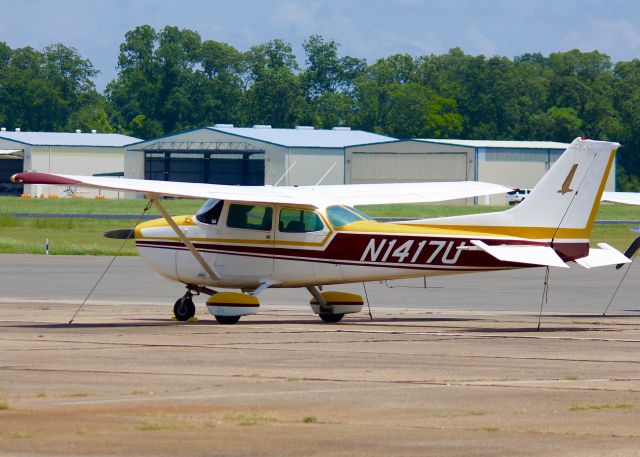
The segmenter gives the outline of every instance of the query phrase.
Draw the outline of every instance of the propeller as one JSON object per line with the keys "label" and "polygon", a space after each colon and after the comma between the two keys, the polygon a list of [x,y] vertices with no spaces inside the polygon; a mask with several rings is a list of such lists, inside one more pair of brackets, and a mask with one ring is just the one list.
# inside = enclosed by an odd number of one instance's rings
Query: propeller
{"label": "propeller", "polygon": [[104,232],[103,236],[107,238],[114,239],[133,239],[134,237],[134,230],[132,229],[116,229],[118,230],[113,230],[105,232]]}

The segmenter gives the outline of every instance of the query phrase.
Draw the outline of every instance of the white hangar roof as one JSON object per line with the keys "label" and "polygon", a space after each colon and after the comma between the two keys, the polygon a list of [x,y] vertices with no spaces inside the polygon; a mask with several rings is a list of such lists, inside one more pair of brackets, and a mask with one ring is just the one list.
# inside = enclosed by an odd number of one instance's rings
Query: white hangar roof
{"label": "white hangar roof", "polygon": [[33,146],[57,146],[80,147],[122,147],[129,144],[140,141],[140,139],[134,137],[118,134],[82,133],[37,132],[28,132],[0,131],[0,139]]}
{"label": "white hangar roof", "polygon": [[483,140],[466,140],[444,139],[415,139],[415,141],[467,147],[480,148],[498,148],[521,149],[565,149],[571,144],[558,142],[544,141],[505,141]]}
{"label": "white hangar roof", "polygon": [[266,126],[243,127],[221,126],[213,126],[206,129],[217,131],[247,139],[251,139],[286,147],[317,148],[342,148],[350,146],[391,141],[396,139],[390,137],[364,131],[338,127],[330,130],[316,129],[309,127],[298,127],[293,129],[273,128]]}

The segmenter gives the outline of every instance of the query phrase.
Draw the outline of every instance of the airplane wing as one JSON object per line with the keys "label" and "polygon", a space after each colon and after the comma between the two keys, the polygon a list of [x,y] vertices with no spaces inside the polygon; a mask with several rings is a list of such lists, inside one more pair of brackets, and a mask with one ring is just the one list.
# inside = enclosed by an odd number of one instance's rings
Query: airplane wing
{"label": "airplane wing", "polygon": [[319,207],[335,204],[352,205],[403,203],[422,203],[435,202],[494,194],[505,193],[513,189],[504,186],[474,181],[448,182],[370,184],[312,186],[240,186],[131,179],[120,178],[53,174],[34,172],[23,172],[13,176],[11,181],[26,184],[44,184],[106,189],[141,193],[157,196],[171,196],[188,198],[217,199],[253,202],[292,204],[307,204]]}
{"label": "airplane wing", "polygon": [[636,192],[603,192],[601,200],[602,201],[635,205],[640,205],[640,193]]}

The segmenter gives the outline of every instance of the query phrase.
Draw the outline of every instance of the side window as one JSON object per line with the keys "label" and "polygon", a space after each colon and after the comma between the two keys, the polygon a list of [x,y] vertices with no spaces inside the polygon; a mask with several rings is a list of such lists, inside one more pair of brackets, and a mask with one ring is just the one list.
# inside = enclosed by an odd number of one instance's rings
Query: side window
{"label": "side window", "polygon": [[272,224],[273,208],[266,206],[236,204],[230,204],[227,219],[227,226],[233,228],[268,231],[272,229]]}
{"label": "side window", "polygon": [[196,214],[196,220],[202,223],[214,225],[218,223],[220,216],[224,204],[223,200],[211,199],[206,201]]}
{"label": "side window", "polygon": [[299,233],[316,232],[324,229],[324,225],[318,214],[312,211],[301,210],[297,209],[284,208],[280,210],[278,226],[279,231],[285,233]]}

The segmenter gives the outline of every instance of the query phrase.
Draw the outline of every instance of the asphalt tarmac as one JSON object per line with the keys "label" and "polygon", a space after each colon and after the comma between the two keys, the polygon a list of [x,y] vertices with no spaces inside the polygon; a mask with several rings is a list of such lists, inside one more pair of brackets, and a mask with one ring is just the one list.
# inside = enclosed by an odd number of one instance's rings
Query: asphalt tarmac
{"label": "asphalt tarmac", "polygon": [[[434,277],[380,283],[367,283],[366,288],[374,317],[377,308],[433,310],[505,311],[528,313],[540,311],[545,272],[544,268]],[[79,256],[0,255],[0,301],[8,299],[56,301],[80,304],[111,262],[113,257]],[[585,269],[573,263],[569,269],[552,268],[550,273],[548,301],[543,304],[543,311],[555,313],[600,314],[604,311],[628,268],[628,272],[607,312],[615,314],[640,315],[640,264],[633,264],[618,270],[612,267]],[[184,286],[164,279],[153,271],[138,257],[118,257],[88,300],[88,307],[93,303],[112,303],[127,307],[134,307],[140,304],[152,304],[164,306],[168,312],[177,298],[184,294]],[[263,311],[275,307],[293,307],[307,310],[310,297],[306,289],[269,289],[259,295]],[[332,289],[364,294],[364,286],[360,284],[327,287]],[[200,297],[195,300],[202,305],[206,297]]]}
{"label": "asphalt tarmac", "polygon": [[[545,269],[432,278],[421,280],[366,285],[374,320],[365,313],[346,317],[340,324],[323,324],[309,310],[306,290],[267,290],[261,297],[261,313],[231,326],[218,325],[201,305],[193,322],[181,323],[171,319],[171,306],[184,287],[169,283],[146,268],[138,258],[118,258],[72,326],[66,325],[111,258],[1,255],[0,264],[0,456],[75,455],[288,456],[414,456],[635,456],[640,454],[640,316],[638,265],[632,265],[606,317],[601,315],[625,271],[610,268],[551,270],[549,302],[544,305],[541,329],[536,330]],[[362,293],[362,284],[339,288]]]}

